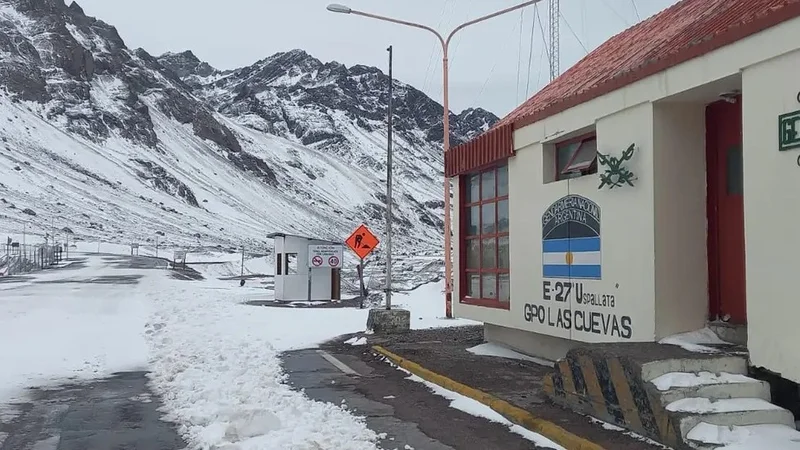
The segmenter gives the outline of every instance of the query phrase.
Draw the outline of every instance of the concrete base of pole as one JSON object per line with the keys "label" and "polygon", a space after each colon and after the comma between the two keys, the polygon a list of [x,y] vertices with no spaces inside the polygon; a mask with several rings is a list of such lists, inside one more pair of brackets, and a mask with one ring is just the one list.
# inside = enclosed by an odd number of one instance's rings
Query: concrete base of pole
{"label": "concrete base of pole", "polygon": [[395,334],[410,332],[410,310],[394,309],[389,310],[383,309],[373,309],[369,311],[367,323],[367,329],[372,330],[377,334]]}

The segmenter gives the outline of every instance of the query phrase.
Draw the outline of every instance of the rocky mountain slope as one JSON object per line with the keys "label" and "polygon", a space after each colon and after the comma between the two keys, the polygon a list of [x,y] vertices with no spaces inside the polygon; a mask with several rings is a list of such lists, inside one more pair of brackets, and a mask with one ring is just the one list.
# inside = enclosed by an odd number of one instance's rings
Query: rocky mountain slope
{"label": "rocky mountain slope", "polygon": [[[87,16],[75,2],[67,6],[62,0],[0,0],[0,230],[18,234],[23,228],[42,234],[53,229],[68,229],[81,238],[119,242],[150,242],[158,235],[175,246],[237,246],[244,242],[263,247],[268,232],[281,231],[341,240],[361,221],[381,233],[383,218],[388,77],[377,68],[324,63],[299,50],[276,54],[245,68],[221,72],[187,52],[152,56],[142,49],[129,50],[113,26]],[[442,106],[412,87],[395,80],[395,198],[400,248],[436,251],[442,244]],[[462,142],[488,128],[498,117],[479,108],[452,115],[454,143]]]}

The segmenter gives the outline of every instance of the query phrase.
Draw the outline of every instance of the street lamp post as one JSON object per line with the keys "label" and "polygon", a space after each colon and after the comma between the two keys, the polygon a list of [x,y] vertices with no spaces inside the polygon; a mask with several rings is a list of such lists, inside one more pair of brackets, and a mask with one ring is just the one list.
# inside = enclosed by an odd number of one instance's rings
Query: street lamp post
{"label": "street lamp post", "polygon": [[[449,45],[454,35],[461,30],[469,26],[537,3],[542,0],[529,0],[516,5],[466,22],[453,29],[446,38],[436,30],[428,26],[403,20],[378,15],[356,10],[341,4],[331,4],[327,6],[328,10],[335,13],[352,14],[426,30],[434,34],[438,39],[442,47],[443,57],[442,61],[443,79],[443,152],[448,152],[450,148],[449,71],[448,53]],[[447,318],[452,318],[452,270],[451,247],[451,218],[450,181],[445,175],[444,186],[444,201],[445,215],[444,219],[445,251],[445,291],[446,313]]]}

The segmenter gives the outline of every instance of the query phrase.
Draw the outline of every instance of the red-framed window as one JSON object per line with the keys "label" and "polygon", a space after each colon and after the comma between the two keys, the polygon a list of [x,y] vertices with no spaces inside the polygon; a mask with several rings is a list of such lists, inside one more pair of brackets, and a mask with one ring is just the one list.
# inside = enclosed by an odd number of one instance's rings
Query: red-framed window
{"label": "red-framed window", "polygon": [[596,135],[592,134],[573,139],[556,144],[556,180],[568,179],[597,173],[597,142]]}
{"label": "red-framed window", "polygon": [[461,231],[460,235],[461,277],[460,302],[468,304],[506,309],[510,308],[509,211],[508,170],[507,163],[472,174],[461,177]]}

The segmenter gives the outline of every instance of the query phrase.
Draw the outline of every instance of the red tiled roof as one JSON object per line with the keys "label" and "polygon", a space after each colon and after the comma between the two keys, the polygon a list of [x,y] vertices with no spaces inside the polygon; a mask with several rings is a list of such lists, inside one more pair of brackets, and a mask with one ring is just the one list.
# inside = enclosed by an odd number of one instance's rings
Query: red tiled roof
{"label": "red tiled roof", "polygon": [[[789,20],[800,16],[800,0],[683,0],[664,11],[614,36],[589,54],[551,83],[509,114],[491,129],[472,141],[452,149],[445,156],[463,161],[481,159],[465,157],[459,153],[472,153],[479,150],[478,141],[489,139],[492,134],[509,125],[516,129],[526,126],[702,55]],[[450,176],[478,168],[451,164]],[[495,154],[505,154],[509,151],[495,152]]]}

